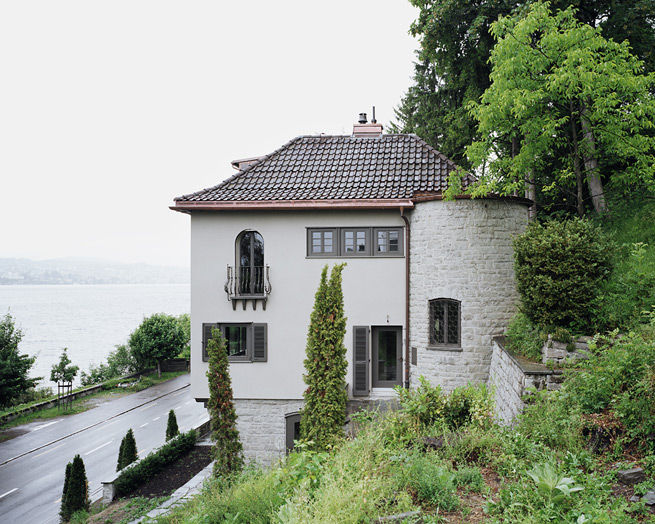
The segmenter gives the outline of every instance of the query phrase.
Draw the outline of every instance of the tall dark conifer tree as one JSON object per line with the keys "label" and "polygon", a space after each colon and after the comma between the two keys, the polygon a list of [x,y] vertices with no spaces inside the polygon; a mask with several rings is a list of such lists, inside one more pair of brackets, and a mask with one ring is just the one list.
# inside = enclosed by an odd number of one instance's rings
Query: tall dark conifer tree
{"label": "tall dark conifer tree", "polygon": [[327,277],[327,265],[322,272],[319,287],[316,293],[314,308],[311,314],[307,341],[304,379],[307,386],[304,395],[305,402],[301,417],[301,435],[304,440],[312,442],[315,449],[324,449],[336,440],[342,433],[345,421],[347,396],[345,377],[347,365],[344,341],[346,326],[342,287],[342,273],[345,263],[333,266],[329,281]]}

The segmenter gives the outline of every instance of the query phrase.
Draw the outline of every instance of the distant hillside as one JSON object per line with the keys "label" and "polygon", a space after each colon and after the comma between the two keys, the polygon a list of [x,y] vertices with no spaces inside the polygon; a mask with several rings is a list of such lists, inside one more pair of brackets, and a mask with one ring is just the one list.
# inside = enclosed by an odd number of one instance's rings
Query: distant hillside
{"label": "distant hillside", "polygon": [[189,268],[150,265],[146,264],[127,264],[91,258],[74,258],[70,257],[46,260],[34,260],[22,258],[0,258],[0,285],[17,284],[141,284],[168,283],[189,283]]}

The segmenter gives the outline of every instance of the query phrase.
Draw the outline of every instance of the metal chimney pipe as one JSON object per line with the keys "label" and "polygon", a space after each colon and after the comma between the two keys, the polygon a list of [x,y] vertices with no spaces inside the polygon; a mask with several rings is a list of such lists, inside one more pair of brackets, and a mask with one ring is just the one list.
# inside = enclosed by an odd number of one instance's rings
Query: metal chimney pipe
{"label": "metal chimney pipe", "polygon": [[375,115],[375,106],[372,106],[372,116],[371,123],[375,124],[377,121]]}

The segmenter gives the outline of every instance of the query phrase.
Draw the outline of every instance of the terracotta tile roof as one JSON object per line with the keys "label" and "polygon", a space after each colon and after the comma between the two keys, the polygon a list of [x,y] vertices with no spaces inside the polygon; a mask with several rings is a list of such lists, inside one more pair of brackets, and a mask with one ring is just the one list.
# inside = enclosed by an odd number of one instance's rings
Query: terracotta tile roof
{"label": "terracotta tile roof", "polygon": [[449,173],[457,167],[453,162],[434,149],[416,135],[406,134],[390,134],[376,137],[332,136],[299,136],[216,186],[176,198],[176,205],[182,205],[186,202],[206,202],[334,200],[362,199],[367,200],[396,199],[411,199],[416,193],[433,193],[445,190]]}

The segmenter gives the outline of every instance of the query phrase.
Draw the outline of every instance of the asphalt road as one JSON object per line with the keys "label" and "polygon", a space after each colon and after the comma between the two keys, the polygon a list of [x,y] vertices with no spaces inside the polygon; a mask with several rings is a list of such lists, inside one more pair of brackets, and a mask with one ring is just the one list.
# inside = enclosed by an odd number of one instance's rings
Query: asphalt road
{"label": "asphalt road", "polygon": [[192,398],[187,374],[137,393],[104,403],[84,413],[30,424],[20,427],[24,434],[0,444],[0,522],[40,524],[57,523],[66,464],[79,452],[85,463],[91,500],[101,498],[101,481],[110,479],[115,471],[120,442],[129,428],[133,429],[140,457],[145,456],[148,452],[164,443],[168,411],[174,408],[181,433],[207,420],[207,410]]}

